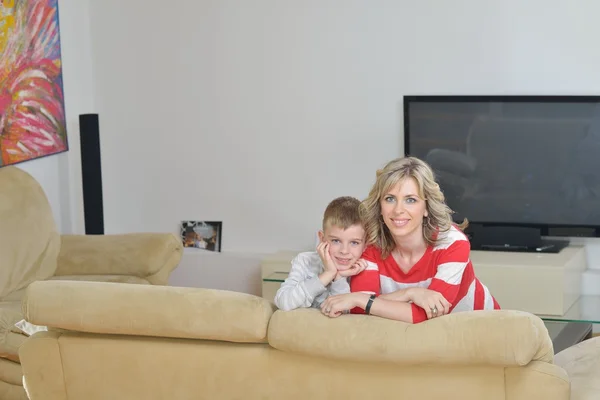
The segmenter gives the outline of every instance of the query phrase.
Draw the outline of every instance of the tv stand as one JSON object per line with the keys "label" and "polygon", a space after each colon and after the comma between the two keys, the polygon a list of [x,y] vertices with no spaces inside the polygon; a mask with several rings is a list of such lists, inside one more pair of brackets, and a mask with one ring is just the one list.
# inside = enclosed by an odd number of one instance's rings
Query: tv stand
{"label": "tv stand", "polygon": [[522,252],[533,253],[545,253],[556,254],[569,245],[569,240],[558,240],[542,239],[541,232],[539,228],[521,227],[503,226],[484,224],[473,224],[467,228],[466,232],[471,242],[471,246],[472,250],[493,251]]}
{"label": "tv stand", "polygon": [[508,244],[486,244],[482,243],[472,247],[473,250],[492,251],[524,252],[535,253],[558,253],[563,249],[568,246],[570,242],[567,240],[543,240],[538,244],[540,245],[532,246],[506,243]]}
{"label": "tv stand", "polygon": [[499,303],[501,308],[526,311],[537,315],[556,316],[563,316],[578,299],[581,293],[581,276],[587,265],[585,247],[571,245],[564,248],[559,253],[490,251],[471,251],[471,259],[476,276],[489,290]]}

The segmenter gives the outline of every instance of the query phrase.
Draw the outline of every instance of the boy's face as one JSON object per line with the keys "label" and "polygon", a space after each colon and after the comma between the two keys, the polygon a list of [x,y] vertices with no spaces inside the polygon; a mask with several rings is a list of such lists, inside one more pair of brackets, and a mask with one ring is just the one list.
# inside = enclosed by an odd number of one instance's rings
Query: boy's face
{"label": "boy's face", "polygon": [[365,247],[365,229],[360,225],[353,225],[345,229],[335,226],[326,226],[325,231],[319,231],[319,237],[321,241],[329,243],[329,252],[339,272],[349,269],[361,256]]}

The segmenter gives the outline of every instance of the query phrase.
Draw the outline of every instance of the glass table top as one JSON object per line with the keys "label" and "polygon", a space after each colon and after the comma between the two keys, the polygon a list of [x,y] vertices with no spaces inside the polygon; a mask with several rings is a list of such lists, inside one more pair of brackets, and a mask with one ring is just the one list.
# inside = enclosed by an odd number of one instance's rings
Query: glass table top
{"label": "glass table top", "polygon": [[274,272],[263,278],[264,283],[265,282],[279,282],[281,283],[285,281],[289,274],[289,272]]}
{"label": "glass table top", "polygon": [[[552,322],[578,322],[585,323],[600,324],[600,296],[587,295],[583,295],[575,302],[565,314],[561,316],[547,315],[538,315],[542,320]],[[290,272],[282,272],[276,271],[263,278],[263,281],[268,282],[276,282],[280,283],[284,282]]]}
{"label": "glass table top", "polygon": [[600,324],[600,296],[587,295],[583,295],[576,301],[564,315],[560,316],[542,315],[538,315],[543,321],[566,322],[596,323]]}

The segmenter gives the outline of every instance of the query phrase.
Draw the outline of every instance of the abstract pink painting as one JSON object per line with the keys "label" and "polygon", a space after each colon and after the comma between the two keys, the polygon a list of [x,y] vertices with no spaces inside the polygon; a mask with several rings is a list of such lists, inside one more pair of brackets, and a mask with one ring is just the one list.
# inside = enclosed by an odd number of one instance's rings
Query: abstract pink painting
{"label": "abstract pink painting", "polygon": [[58,9],[57,0],[0,0],[0,167],[54,154],[68,150],[65,119]]}

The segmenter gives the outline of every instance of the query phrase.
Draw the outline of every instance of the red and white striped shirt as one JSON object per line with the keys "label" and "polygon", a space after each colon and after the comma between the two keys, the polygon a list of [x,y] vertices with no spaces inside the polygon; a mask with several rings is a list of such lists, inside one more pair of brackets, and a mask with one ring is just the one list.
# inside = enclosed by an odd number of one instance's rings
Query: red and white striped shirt
{"label": "red and white striped shirt", "polygon": [[[456,312],[489,309],[500,309],[499,305],[490,293],[489,289],[476,278],[470,258],[470,244],[465,234],[453,225],[449,231],[441,233],[436,246],[428,246],[422,258],[406,273],[402,271],[392,256],[382,259],[380,248],[373,246],[366,247],[362,257],[368,264],[367,270],[352,278],[350,284],[351,292],[366,292],[378,294],[387,294],[402,289],[414,287],[421,287],[440,292],[451,304],[450,313]],[[413,324],[427,320],[426,311],[412,303]],[[365,313],[361,308],[355,308],[351,313]]]}

